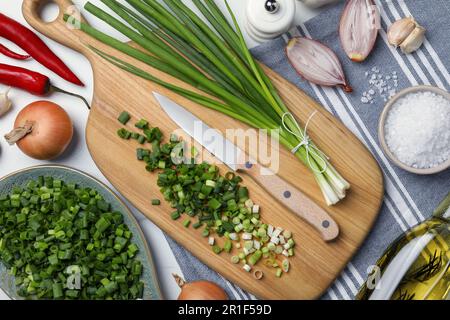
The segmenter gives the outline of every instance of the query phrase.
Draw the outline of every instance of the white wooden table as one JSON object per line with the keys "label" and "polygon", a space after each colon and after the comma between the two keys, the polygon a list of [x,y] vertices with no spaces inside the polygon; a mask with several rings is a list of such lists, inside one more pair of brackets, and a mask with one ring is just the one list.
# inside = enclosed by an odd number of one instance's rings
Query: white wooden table
{"label": "white wooden table", "polygon": [[[86,146],[84,132],[88,114],[86,107],[79,100],[60,94],[56,94],[46,98],[64,107],[73,120],[75,129],[75,138],[70,148],[62,157],[50,163],[61,164],[71,166],[89,173],[103,181],[109,184],[97,168],[91,158]],[[165,298],[170,299],[176,299],[179,290],[171,275],[172,271],[182,275],[181,271],[162,232],[151,222],[130,205],[131,209],[138,219],[148,240],[153,256],[162,291]],[[0,63],[12,64],[27,68],[49,75],[55,85],[64,89],[83,95],[91,101],[93,93],[93,77],[90,64],[83,56],[46,38],[42,37],[52,50],[66,62],[76,73],[87,86],[83,89],[69,84],[38,63],[32,60],[24,62],[19,62],[0,55]],[[25,156],[15,147],[8,146],[4,139],[0,139],[0,177],[14,171],[31,166],[45,164],[45,162],[34,160]],[[0,119],[0,137],[10,131],[17,113],[26,105],[40,99],[25,92],[13,89],[9,94],[14,103],[12,111]],[[21,7],[22,1],[4,1],[0,7],[0,12],[22,23],[27,25],[21,13]],[[246,0],[228,0],[240,22],[245,18],[245,6]],[[299,1],[296,18],[297,22],[302,22],[316,15],[319,11],[313,11],[304,7]],[[44,19],[50,19],[58,14],[57,7],[53,4],[49,4],[42,12]],[[115,30],[109,29],[99,21],[90,17],[89,22],[94,26],[101,27],[103,31],[115,35],[124,40]],[[6,40],[0,38],[0,42],[12,49],[17,48]],[[252,47],[258,44],[246,35],[248,46]],[[73,2],[81,8],[87,0],[73,0]],[[90,0],[94,4],[102,6],[99,0]],[[0,292],[0,299],[7,299],[4,293]],[[0,93],[7,88],[0,84]]]}

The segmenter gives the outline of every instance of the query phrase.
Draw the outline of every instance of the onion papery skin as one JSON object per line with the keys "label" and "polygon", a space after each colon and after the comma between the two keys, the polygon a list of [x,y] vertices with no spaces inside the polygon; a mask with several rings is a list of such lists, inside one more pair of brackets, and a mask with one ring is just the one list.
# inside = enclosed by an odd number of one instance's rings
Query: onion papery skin
{"label": "onion papery skin", "polygon": [[207,281],[194,281],[196,282],[185,283],[181,288],[181,292],[179,296],[178,295],[178,300],[228,300],[228,297],[225,291],[220,287],[214,283]]}
{"label": "onion papery skin", "polygon": [[73,134],[73,124],[66,111],[57,104],[47,101],[37,101],[30,104],[20,111],[14,123],[14,128],[22,127],[28,121],[33,122],[33,128],[32,132],[28,134],[16,143],[20,150],[27,155],[32,158],[40,160],[51,160],[56,158],[64,152],[72,140]]}

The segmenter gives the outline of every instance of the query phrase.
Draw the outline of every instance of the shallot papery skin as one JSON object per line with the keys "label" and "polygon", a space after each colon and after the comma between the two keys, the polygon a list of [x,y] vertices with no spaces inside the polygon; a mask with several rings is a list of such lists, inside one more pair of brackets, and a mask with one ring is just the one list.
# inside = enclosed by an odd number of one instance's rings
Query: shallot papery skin
{"label": "shallot papery skin", "polygon": [[341,44],[344,50],[350,59],[356,62],[361,62],[365,60],[372,51],[376,41],[378,33],[380,18],[380,13],[373,0],[348,0],[343,11],[340,22],[339,32]]}
{"label": "shallot papery skin", "polygon": [[318,85],[329,86],[342,86],[347,93],[352,91],[346,80],[342,66],[336,54],[329,48],[318,41],[302,37],[296,37],[290,40],[286,48],[286,54],[291,64],[298,73],[307,80]]}

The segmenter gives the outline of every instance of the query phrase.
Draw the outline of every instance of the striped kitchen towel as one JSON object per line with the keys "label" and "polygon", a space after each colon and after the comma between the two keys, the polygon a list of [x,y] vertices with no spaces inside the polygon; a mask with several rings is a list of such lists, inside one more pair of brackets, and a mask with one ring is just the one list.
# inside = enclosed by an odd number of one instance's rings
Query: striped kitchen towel
{"label": "striped kitchen towel", "polygon": [[[359,64],[350,62],[341,48],[337,31],[343,4],[330,7],[321,14],[304,24],[296,27],[281,37],[251,50],[256,57],[313,97],[342,122],[364,143],[376,159],[384,172],[386,193],[384,202],[378,219],[372,231],[361,248],[339,277],[324,294],[323,299],[353,299],[372,266],[391,242],[403,232],[427,218],[450,189],[450,170],[431,176],[420,176],[408,173],[394,166],[383,153],[378,142],[377,133],[378,119],[385,103],[384,98],[374,92],[373,104],[363,103],[362,94],[366,91],[370,91],[369,82],[373,74],[389,79],[388,84],[392,90],[398,91],[404,88],[421,84],[434,85],[446,90],[450,90],[450,75],[448,69],[450,65],[450,45],[448,38],[450,27],[447,22],[450,18],[450,0],[375,0],[381,12],[381,29],[374,51],[364,63]],[[320,40],[334,50],[341,59],[348,79],[355,91],[348,95],[338,88],[327,88],[315,85],[301,79],[286,60],[284,49],[287,41],[294,36],[305,36]],[[405,55],[388,44],[386,32],[388,26],[394,21],[404,16],[414,16],[418,22],[427,28],[427,39],[421,49],[410,55]],[[256,299],[254,297],[224,279],[219,275],[205,266],[194,257],[171,240],[168,240],[188,281],[199,279],[209,279],[221,284],[234,299]]]}

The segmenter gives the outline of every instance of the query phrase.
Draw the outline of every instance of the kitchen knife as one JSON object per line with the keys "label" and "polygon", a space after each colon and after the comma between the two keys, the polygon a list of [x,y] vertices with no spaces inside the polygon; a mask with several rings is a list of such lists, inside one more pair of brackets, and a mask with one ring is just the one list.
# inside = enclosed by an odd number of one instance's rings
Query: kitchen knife
{"label": "kitchen knife", "polygon": [[225,138],[216,130],[212,129],[186,109],[172,101],[168,98],[157,93],[152,92],[162,108],[175,123],[195,140],[232,170],[245,173],[252,177],[255,181],[282,204],[314,227],[321,233],[322,237],[326,242],[335,239],[339,233],[339,228],[337,224],[329,214],[302,192],[265,167],[263,167],[255,161],[251,160],[246,161],[246,155],[244,151]]}

